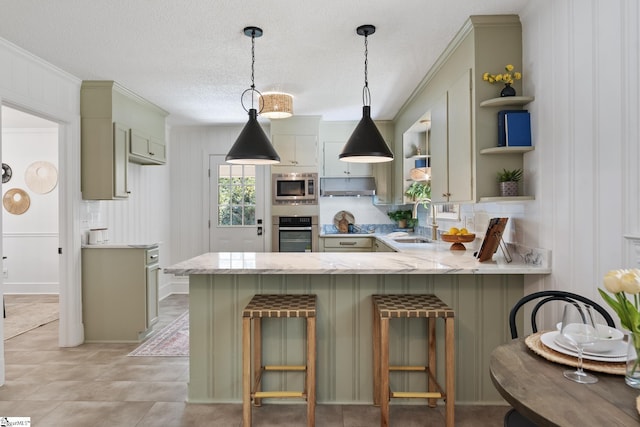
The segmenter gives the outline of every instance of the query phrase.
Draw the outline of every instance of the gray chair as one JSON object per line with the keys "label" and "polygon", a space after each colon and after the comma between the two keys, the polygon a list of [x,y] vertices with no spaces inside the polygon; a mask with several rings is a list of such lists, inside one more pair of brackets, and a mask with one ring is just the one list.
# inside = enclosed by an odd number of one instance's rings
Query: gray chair
{"label": "gray chair", "polygon": [[[592,306],[594,310],[601,314],[609,326],[615,327],[614,321],[610,314],[601,306],[588,298],[570,292],[554,290],[536,292],[523,297],[514,305],[509,314],[509,325],[512,339],[518,338],[518,333],[516,323],[516,317],[519,310],[528,302],[535,301],[535,305],[532,310],[531,317],[531,326],[534,333],[538,331],[536,320],[537,314],[542,305],[552,301],[579,302]],[[514,409],[513,408],[504,415],[504,427],[536,427],[536,424],[532,422]]]}

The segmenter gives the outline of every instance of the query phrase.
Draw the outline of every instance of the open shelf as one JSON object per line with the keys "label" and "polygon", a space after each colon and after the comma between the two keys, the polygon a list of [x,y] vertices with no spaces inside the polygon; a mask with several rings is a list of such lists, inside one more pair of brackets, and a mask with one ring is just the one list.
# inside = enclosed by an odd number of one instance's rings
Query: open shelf
{"label": "open shelf", "polygon": [[482,197],[480,198],[480,202],[515,202],[535,200],[536,199],[532,196],[522,196],[506,197],[497,196],[493,197]]}
{"label": "open shelf", "polygon": [[506,154],[523,153],[535,150],[534,149],[534,146],[507,146],[505,147],[493,147],[480,150],[480,154]]}
{"label": "open shelf", "polygon": [[501,97],[489,99],[481,102],[479,107],[494,107],[514,105],[522,106],[534,101],[535,97],[523,96],[510,96],[508,97]]}

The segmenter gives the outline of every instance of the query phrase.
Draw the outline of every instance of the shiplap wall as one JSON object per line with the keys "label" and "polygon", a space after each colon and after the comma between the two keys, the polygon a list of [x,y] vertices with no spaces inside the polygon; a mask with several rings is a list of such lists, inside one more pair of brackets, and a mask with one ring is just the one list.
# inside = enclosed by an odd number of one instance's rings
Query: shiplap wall
{"label": "shiplap wall", "polygon": [[[522,244],[553,250],[552,275],[537,279],[525,279],[525,293],[541,289],[564,289],[577,292],[602,303],[597,291],[607,270],[632,266],[635,262],[631,241],[625,235],[640,235],[640,177],[639,173],[640,99],[639,35],[640,7],[635,0],[540,0],[529,4],[521,14],[523,33],[523,85],[525,94],[535,96],[535,101],[527,106],[531,112],[535,151],[525,155],[526,181],[537,200],[527,205]],[[549,313],[546,318],[550,324],[558,313]]]}

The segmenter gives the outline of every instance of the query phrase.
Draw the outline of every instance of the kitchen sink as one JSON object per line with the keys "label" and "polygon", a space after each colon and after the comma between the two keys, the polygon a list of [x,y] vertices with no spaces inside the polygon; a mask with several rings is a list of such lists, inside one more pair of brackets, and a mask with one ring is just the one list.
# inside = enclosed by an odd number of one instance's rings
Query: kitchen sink
{"label": "kitchen sink", "polygon": [[397,243],[408,243],[412,244],[421,243],[431,243],[431,240],[425,237],[405,236],[407,237],[399,237],[392,239]]}

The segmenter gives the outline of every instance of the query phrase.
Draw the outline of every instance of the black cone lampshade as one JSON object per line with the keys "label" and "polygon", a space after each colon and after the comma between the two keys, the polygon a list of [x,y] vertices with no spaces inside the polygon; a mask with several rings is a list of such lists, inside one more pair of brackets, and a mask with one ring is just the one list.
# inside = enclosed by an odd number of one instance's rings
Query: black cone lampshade
{"label": "black cone lampshade", "polygon": [[368,36],[375,33],[376,28],[372,25],[368,24],[357,27],[356,32],[359,35],[364,36],[365,54],[364,69],[365,83],[363,89],[363,113],[362,118],[344,147],[339,157],[341,161],[357,163],[378,163],[392,161],[394,157],[391,151],[371,118],[370,100],[371,100],[368,84]]}
{"label": "black cone lampshade", "polygon": [[393,160],[393,154],[387,145],[372,119],[370,115],[370,106],[363,106],[363,116],[339,156],[340,160],[355,163],[379,163]]}
{"label": "black cone lampshade", "polygon": [[226,162],[234,164],[250,164],[261,165],[276,164],[280,162],[280,158],[261,126],[257,120],[257,110],[253,108],[249,110],[249,120],[243,129],[232,147],[225,158]]}
{"label": "black cone lampshade", "polygon": [[[280,162],[280,158],[257,120],[258,112],[253,106],[253,102],[256,96],[261,97],[260,92],[255,89],[254,75],[255,53],[255,38],[263,35],[262,29],[251,26],[245,27],[243,31],[246,36],[251,37],[252,42],[251,67],[251,84],[250,88],[244,91],[241,97],[241,102],[244,108],[248,113],[249,117],[248,121],[230,150],[225,159],[227,163],[235,164],[254,165],[265,165],[276,164]],[[242,97],[247,93],[251,93],[251,108],[247,109],[242,101]]]}

